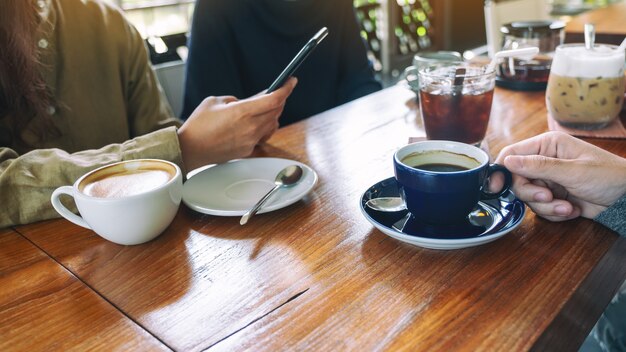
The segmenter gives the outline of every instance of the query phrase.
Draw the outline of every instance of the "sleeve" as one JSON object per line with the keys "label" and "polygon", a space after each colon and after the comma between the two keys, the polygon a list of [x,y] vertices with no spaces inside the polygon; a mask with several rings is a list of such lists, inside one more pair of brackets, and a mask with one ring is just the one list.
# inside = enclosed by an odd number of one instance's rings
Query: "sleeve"
{"label": "sleeve", "polygon": [[88,150],[70,154],[58,149],[39,149],[20,156],[10,148],[0,147],[0,228],[43,220],[58,217],[50,202],[51,193],[58,187],[72,184],[83,174],[98,167],[119,161],[141,158],[156,158],[168,160],[182,166],[181,154],[175,127],[170,127],[118,144],[112,144],[96,150]]}
{"label": "sleeve", "polygon": [[185,93],[181,117],[186,120],[200,103],[208,96],[233,95],[239,98],[244,97],[244,89],[242,85],[242,74],[239,68],[243,66],[240,55],[237,55],[235,46],[238,41],[235,37],[234,29],[227,22],[228,13],[238,6],[236,2],[213,0],[198,0],[195,6],[188,45],[189,49],[185,75]]}
{"label": "sleeve", "polygon": [[603,212],[598,215],[594,220],[595,221],[609,228],[616,232],[621,236],[626,236],[626,194],[616,202],[610,207]]}
{"label": "sleeve", "polygon": [[343,26],[341,65],[341,70],[342,74],[339,92],[341,102],[347,102],[382,89],[381,84],[375,79],[373,69],[368,59],[365,42],[361,36],[355,12],[351,1],[344,1],[342,11],[337,11],[342,15],[341,22]]}
{"label": "sleeve", "polygon": [[[182,158],[176,128],[181,123],[173,115],[158,83],[149,62],[146,48],[142,38],[133,26],[123,19],[123,23],[113,22],[120,27],[111,28],[110,34],[117,36],[120,53],[120,71],[124,92],[131,139],[121,143],[108,145],[98,149],[81,151],[71,154],[59,149],[39,149],[20,155],[9,147],[0,147],[0,228],[58,217],[50,202],[51,193],[58,187],[72,184],[83,174],[94,169],[114,162],[142,158],[154,158],[172,161],[183,169]],[[115,13],[109,11],[108,15],[115,17]]]}
{"label": "sleeve", "polygon": [[242,76],[239,68],[243,65],[239,63],[240,57],[235,54],[236,39],[232,29],[227,20],[229,8],[228,1],[204,0],[198,0],[195,5],[188,48],[189,48],[186,70],[184,100],[182,118],[187,119],[199,104],[208,96],[232,95],[241,98],[244,93],[241,83],[241,79],[233,79]]}
{"label": "sleeve", "polygon": [[181,121],[175,118],[164,92],[157,79],[149,60],[148,52],[145,42],[137,30],[128,21],[123,20],[125,28],[124,37],[121,42],[121,71],[123,75],[122,80],[124,88],[127,112],[130,121],[129,125],[131,129],[130,133],[132,137],[143,135],[165,127],[174,126],[180,126]]}

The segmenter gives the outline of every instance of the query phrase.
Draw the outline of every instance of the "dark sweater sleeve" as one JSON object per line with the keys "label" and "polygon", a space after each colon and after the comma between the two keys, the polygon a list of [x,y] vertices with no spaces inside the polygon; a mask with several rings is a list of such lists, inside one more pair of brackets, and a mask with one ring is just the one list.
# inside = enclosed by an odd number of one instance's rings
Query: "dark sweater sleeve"
{"label": "dark sweater sleeve", "polygon": [[186,120],[199,104],[208,96],[233,95],[238,98],[242,98],[241,74],[239,69],[238,58],[234,49],[235,38],[231,26],[227,23],[224,15],[227,9],[224,1],[208,0],[198,0],[194,12],[189,43],[189,54],[186,67],[185,88],[183,110],[181,118]]}
{"label": "dark sweater sleeve", "polygon": [[594,220],[599,223],[611,229],[616,232],[620,235],[626,237],[626,195],[625,195],[610,207],[603,212],[598,215]]}

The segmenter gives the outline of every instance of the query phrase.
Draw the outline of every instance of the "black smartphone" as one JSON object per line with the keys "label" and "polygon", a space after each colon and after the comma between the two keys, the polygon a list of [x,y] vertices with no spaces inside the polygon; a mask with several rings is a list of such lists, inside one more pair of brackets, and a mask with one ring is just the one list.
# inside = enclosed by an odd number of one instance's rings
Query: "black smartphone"
{"label": "black smartphone", "polygon": [[308,56],[316,47],[328,34],[328,29],[324,27],[318,31],[304,46],[291,61],[276,79],[270,86],[267,91],[268,94],[279,88],[285,83],[287,79],[293,75],[297,69]]}

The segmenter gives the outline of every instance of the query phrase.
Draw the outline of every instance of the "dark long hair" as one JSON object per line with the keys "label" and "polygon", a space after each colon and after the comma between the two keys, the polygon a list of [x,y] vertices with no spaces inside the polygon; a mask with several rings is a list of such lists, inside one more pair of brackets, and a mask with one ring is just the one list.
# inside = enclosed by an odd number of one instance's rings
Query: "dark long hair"
{"label": "dark long hair", "polygon": [[35,0],[2,0],[2,9],[0,13],[0,119],[8,116],[14,119],[13,124],[16,128],[13,132],[21,131],[35,115],[45,116],[45,110],[51,99],[49,92],[39,70],[36,45],[36,37],[39,21]]}

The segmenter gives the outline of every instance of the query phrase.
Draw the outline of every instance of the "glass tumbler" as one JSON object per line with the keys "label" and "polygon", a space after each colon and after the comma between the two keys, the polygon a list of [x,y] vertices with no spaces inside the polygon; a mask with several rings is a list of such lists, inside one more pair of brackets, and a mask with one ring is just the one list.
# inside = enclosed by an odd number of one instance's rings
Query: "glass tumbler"
{"label": "glass tumbler", "polygon": [[459,52],[453,51],[426,51],[422,52],[419,52],[413,56],[412,66],[407,67],[404,72],[403,76],[411,89],[411,90],[415,92],[418,99],[419,99],[419,85],[418,72],[421,68],[436,64],[441,64],[462,62],[463,60],[462,56]]}
{"label": "glass tumbler", "polygon": [[427,138],[433,140],[449,140],[479,145],[485,137],[490,116],[495,84],[495,70],[486,72],[486,66],[472,63],[455,63],[428,66],[418,71],[420,88],[419,92],[420,110]]}
{"label": "glass tumbler", "polygon": [[625,52],[617,50],[617,45],[596,44],[591,50],[586,49],[584,44],[566,44],[557,47],[550,73],[546,94],[546,100],[547,108],[552,117],[563,126],[577,129],[590,130],[600,129],[608,125],[616,119],[622,107],[624,99],[624,72]]}

